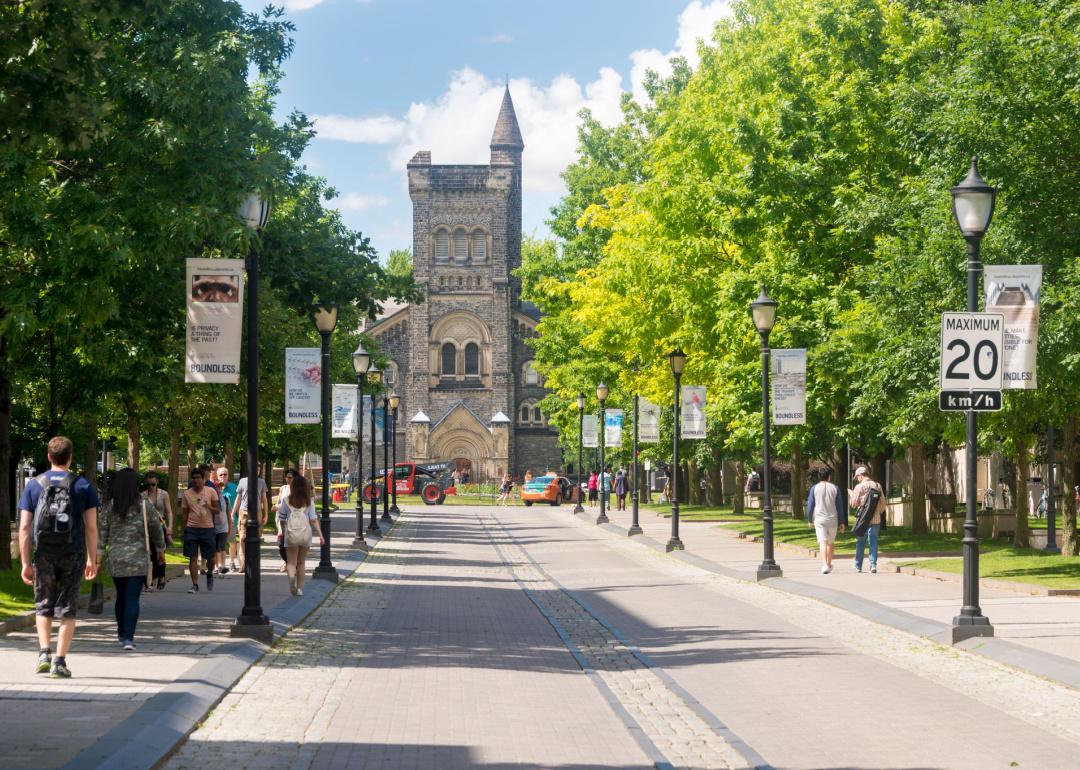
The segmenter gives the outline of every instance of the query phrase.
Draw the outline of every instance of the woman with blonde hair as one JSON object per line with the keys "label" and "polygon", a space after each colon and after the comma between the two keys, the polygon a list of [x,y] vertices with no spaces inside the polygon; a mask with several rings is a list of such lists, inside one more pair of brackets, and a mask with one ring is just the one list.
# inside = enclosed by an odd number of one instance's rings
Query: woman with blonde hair
{"label": "woman with blonde hair", "polygon": [[288,495],[280,500],[279,517],[284,519],[284,543],[286,555],[286,569],[288,574],[291,593],[295,596],[301,596],[306,570],[306,558],[315,533],[321,546],[324,539],[318,523],[310,485],[306,478],[297,474],[290,482]]}

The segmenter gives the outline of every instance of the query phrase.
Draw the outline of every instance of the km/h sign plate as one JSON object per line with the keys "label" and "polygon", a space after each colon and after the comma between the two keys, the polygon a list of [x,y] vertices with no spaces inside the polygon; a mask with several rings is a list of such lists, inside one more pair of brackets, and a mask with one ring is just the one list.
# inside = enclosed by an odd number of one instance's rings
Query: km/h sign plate
{"label": "km/h sign plate", "polygon": [[944,411],[1000,411],[1002,403],[1002,392],[998,390],[975,391],[957,390],[944,390],[939,392],[939,408]]}

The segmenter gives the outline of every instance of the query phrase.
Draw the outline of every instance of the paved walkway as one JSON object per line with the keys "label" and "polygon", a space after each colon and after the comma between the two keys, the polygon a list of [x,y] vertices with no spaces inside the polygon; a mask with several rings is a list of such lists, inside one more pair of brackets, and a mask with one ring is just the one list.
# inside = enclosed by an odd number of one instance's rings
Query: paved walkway
{"label": "paved walkway", "polygon": [[341,588],[246,675],[167,764],[167,768],[561,767],[993,768],[1073,768],[1080,735],[1080,693],[920,639],[803,597],[717,575],[669,558],[580,521],[563,508],[422,507],[408,511],[390,536]]}

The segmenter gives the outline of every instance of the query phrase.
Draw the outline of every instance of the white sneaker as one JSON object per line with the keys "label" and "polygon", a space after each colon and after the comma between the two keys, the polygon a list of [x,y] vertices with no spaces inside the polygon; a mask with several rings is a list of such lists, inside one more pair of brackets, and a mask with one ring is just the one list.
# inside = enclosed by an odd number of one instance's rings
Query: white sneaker
{"label": "white sneaker", "polygon": [[832,567],[825,565],[827,566],[822,566],[821,571],[822,574],[828,574],[832,571]]}

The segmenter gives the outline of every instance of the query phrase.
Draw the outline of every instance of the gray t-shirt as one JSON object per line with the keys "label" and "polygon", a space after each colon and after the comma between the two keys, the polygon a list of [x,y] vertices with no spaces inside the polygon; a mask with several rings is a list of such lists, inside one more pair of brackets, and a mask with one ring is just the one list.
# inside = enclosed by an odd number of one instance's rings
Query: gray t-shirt
{"label": "gray t-shirt", "polygon": [[[237,485],[237,499],[239,510],[248,511],[248,496],[247,492],[248,486],[248,479],[245,475],[239,481]],[[258,484],[260,499],[259,504],[261,505],[263,496],[268,497],[268,487],[263,479],[259,477]]]}
{"label": "gray t-shirt", "polygon": [[839,515],[838,502],[839,491],[838,487],[830,482],[823,481],[816,483],[812,491],[814,499],[814,522],[826,525],[832,525],[837,523]]}

